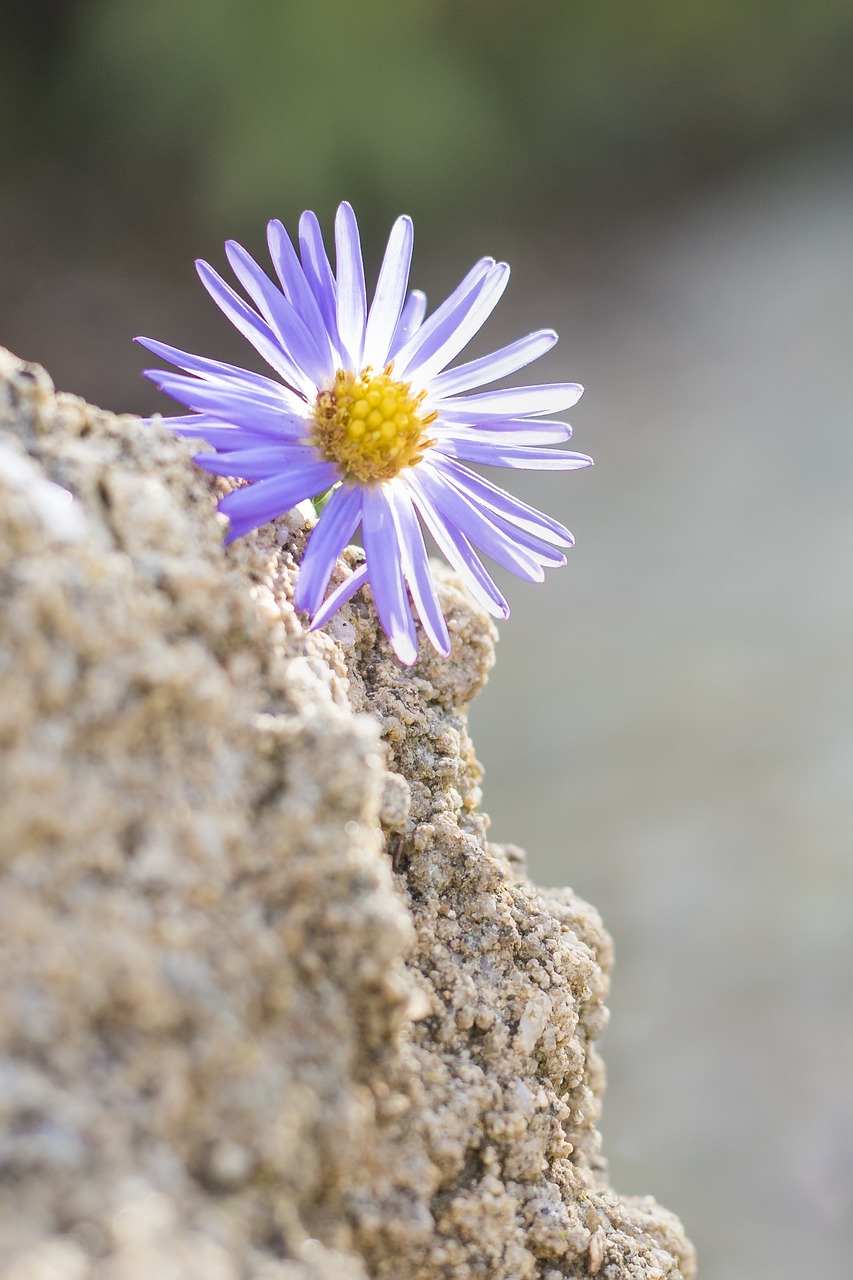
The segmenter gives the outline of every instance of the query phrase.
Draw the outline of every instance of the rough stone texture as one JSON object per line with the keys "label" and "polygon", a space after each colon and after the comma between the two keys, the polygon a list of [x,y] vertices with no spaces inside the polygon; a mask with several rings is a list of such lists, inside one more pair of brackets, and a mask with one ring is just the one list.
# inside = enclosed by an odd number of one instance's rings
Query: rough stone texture
{"label": "rough stone texture", "polygon": [[[45,372],[0,352],[0,1104],[0,1274],[7,1280],[365,1280],[369,1278],[526,1280],[598,1275],[609,1280],[688,1280],[694,1256],[677,1220],[649,1199],[622,1199],[608,1187],[596,1129],[604,1074],[594,1043],[603,1029],[610,943],[594,910],[566,891],[539,892],[526,878],[519,850],[488,845],[465,711],[492,664],[492,627],[448,574],[441,582],[454,648],[446,661],[424,646],[411,672],[395,662],[364,591],[321,633],[307,636],[291,605],[293,577],[306,534],[298,512],[223,550],[214,481],[191,466],[192,447],[132,417],[116,417],[54,392]],[[351,548],[337,572],[347,573],[360,553]]]}

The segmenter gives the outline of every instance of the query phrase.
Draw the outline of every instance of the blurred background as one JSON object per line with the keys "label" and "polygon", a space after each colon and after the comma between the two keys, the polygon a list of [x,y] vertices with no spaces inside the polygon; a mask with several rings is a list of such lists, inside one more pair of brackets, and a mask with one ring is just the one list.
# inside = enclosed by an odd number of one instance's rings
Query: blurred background
{"label": "blurred background", "polygon": [[579,540],[568,566],[537,587],[504,580],[514,617],[502,626],[497,669],[471,716],[495,838],[524,845],[540,882],[568,884],[599,907],[617,943],[603,1139],[619,1191],[653,1194],[681,1215],[699,1249],[702,1280],[773,1280],[848,1273],[853,1240],[853,12],[850,0],[620,0],[362,0],[35,0],[4,6],[0,51],[0,343],[47,366],[58,386],[116,410],[148,412],[168,406],[139,375],[148,358],[130,341],[137,332],[244,364],[254,357],[207,299],[192,270],[196,255],[223,265],[222,242],[232,235],[261,255],[266,219],[315,208],[328,229],[340,197],[354,201],[374,273],[392,217],[407,210],[418,228],[413,282],[438,301],[482,252],[507,257],[514,271],[509,293],[470,356],[547,324],[562,338],[536,375],[584,381],[588,394],[573,414],[576,447],[596,456],[593,472],[510,478],[513,489],[570,523]]}

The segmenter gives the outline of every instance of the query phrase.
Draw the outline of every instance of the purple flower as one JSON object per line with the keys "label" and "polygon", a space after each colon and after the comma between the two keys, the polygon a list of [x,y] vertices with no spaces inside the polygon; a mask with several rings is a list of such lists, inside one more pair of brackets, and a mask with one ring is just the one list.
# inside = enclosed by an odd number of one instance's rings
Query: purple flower
{"label": "purple flower", "polygon": [[[200,437],[214,448],[194,460],[209,472],[250,482],[223,497],[218,508],[230,518],[229,542],[306,500],[331,490],[309,539],[296,586],[295,606],[309,614],[312,629],[323,625],[367,581],[371,586],[379,619],[401,663],[415,663],[417,640],[409,593],[431,644],[446,656],[451,643],[430,571],[422,524],[477,599],[495,616],[508,617],[509,607],[473,548],[526,580],[542,581],[545,566],[562,565],[573,537],[560,523],[508,494],[465,466],[464,462],[522,469],[575,469],[591,464],[587,456],[547,447],[569,439],[569,425],[539,418],[575,405],[583,388],[572,382],[466,393],[514,373],[549,350],[558,338],[552,330],[539,330],[479,359],[447,369],[493,311],[508,281],[509,266],[483,257],[428,320],[424,294],[407,290],[413,240],[413,222],[403,215],[392,228],[372,302],[368,306],[358,228],[351,206],[341,203],[335,222],[336,274],[332,271],[315,214],[306,211],[299,223],[300,260],[281,221],[270,222],[267,241],[279,284],[275,284],[240,244],[226,243],[227,258],[252,307],[203,260],[196,264],[202,282],[218,306],[276,372],[280,381],[141,337],[138,341],[184,372],[145,371],[160,388],[193,412],[164,422],[182,435]],[[335,562],[361,525],[364,563],[324,599]]]}

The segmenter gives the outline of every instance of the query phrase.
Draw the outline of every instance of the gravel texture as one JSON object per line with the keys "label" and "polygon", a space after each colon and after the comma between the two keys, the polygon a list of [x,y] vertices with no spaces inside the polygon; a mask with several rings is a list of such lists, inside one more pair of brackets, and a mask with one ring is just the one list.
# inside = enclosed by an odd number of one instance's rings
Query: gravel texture
{"label": "gravel texture", "polygon": [[[130,416],[117,417],[55,392],[45,372],[0,351],[0,1026],[0,1274],[7,1280],[364,1280],[368,1278],[547,1280],[595,1274],[610,1280],[689,1280],[695,1262],[677,1219],[648,1199],[622,1199],[609,1188],[597,1131],[604,1072],[594,1044],[604,1028],[610,942],[595,911],[568,891],[540,891],[528,881],[519,849],[489,845],[465,714],[493,662],[492,626],[448,574],[441,587],[454,647],[446,661],[425,645],[412,671],[399,666],[378,626],[365,590],[321,633],[307,635],[290,602],[307,523],[298,511],[223,550],[215,501],[222,488],[191,465],[192,447]],[[350,548],[337,572],[347,573],[361,553]]]}

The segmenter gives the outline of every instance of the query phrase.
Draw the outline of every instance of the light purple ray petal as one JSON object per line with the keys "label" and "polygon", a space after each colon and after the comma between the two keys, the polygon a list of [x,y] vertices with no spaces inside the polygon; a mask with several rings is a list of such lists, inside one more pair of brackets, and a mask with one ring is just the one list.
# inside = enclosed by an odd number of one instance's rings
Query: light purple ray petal
{"label": "light purple ray petal", "polygon": [[368,579],[367,564],[362,564],[352,573],[334,590],[320,607],[312,619],[309,627],[309,631],[317,630],[326,624],[338,609],[342,607],[360,588]]}
{"label": "light purple ray petal", "polygon": [[565,423],[540,419],[490,419],[480,428],[454,423],[445,423],[440,419],[430,426],[430,436],[442,442],[446,440],[464,443],[493,443],[499,445],[535,445],[563,443],[571,437],[571,427]]}
{"label": "light purple ray petal", "polygon": [[210,418],[203,414],[191,413],[183,416],[169,416],[158,414],[142,419],[145,425],[149,426],[157,423],[171,430],[190,436],[202,436],[207,429],[219,429],[233,433],[233,439],[237,439],[243,434],[243,428],[222,424],[219,420]]}
{"label": "light purple ray petal", "polygon": [[522,547],[540,564],[545,567],[559,567],[567,564],[567,559],[563,552],[558,550],[538,536],[513,524],[494,510],[488,509],[487,513],[489,521],[507,535],[513,542]]}
{"label": "light purple ray petal", "polygon": [[196,267],[203,284],[214,301],[232,323],[255,348],[264,359],[292,386],[296,388],[308,399],[313,398],[317,388],[282,347],[274,332],[220,276],[211,266],[202,260],[197,260]]}
{"label": "light purple ray petal", "polygon": [[290,302],[245,249],[233,240],[225,244],[226,255],[233,271],[277,337],[282,347],[314,388],[325,383],[335,371],[327,340],[321,346]]}
{"label": "light purple ray petal", "polygon": [[433,646],[442,656],[449,656],[451,645],[446,623],[430,571],[423,535],[414,509],[409,491],[404,484],[388,484],[384,490],[393,511],[397,527],[404,575],[425,631]]}
{"label": "light purple ray petal", "polygon": [[336,314],[336,283],[326,251],[319,223],[313,211],[307,210],[301,216],[299,224],[299,240],[303,268],[307,281],[316,300],[334,348],[340,351]]}
{"label": "light purple ray petal", "polygon": [[188,438],[195,438],[203,440],[218,450],[231,451],[259,447],[270,444],[271,437],[269,433],[251,431],[245,428],[222,423],[215,419],[210,419],[202,415],[194,415],[184,418],[161,418],[162,425]]}
{"label": "light purple ray petal", "polygon": [[381,370],[388,363],[390,346],[400,319],[406,292],[413,247],[413,226],[411,218],[401,215],[392,227],[367,320],[362,363]]}
{"label": "light purple ray petal", "polygon": [[135,341],[146,347],[150,351],[188,373],[192,373],[208,381],[233,383],[242,386],[258,395],[283,404],[287,407],[298,410],[304,407],[304,401],[287,388],[269,378],[227,363],[198,356],[145,337],[137,337]]}
{"label": "light purple ray petal", "polygon": [[194,456],[195,463],[210,473],[253,481],[260,480],[285,472],[295,467],[303,468],[319,460],[315,450],[309,446],[279,444],[246,448],[227,452],[207,453]]}
{"label": "light purple ray petal", "polygon": [[144,375],[154,381],[160,390],[189,407],[224,421],[253,430],[293,438],[300,438],[310,431],[310,422],[307,417],[295,415],[265,399],[257,399],[253,393],[234,386],[219,386],[190,377],[157,369],[144,371]]}
{"label": "light purple ray petal", "polygon": [[508,603],[480,561],[467,538],[457,529],[440,515],[418,482],[417,473],[411,468],[401,478],[409,489],[416,507],[442,553],[460,576],[470,591],[489,613],[496,617],[507,618],[510,612]]}
{"label": "light purple ray petal", "polygon": [[579,384],[567,383],[506,388],[465,397],[443,399],[440,405],[442,416],[448,421],[468,421],[475,424],[491,416],[504,418],[518,416],[530,416],[542,413],[562,411],[575,405],[583,393],[583,388]]}
{"label": "light purple ray petal", "polygon": [[259,481],[234,491],[219,501],[219,510],[228,516],[231,521],[227,542],[287,512],[299,502],[322,492],[333,485],[339,478],[334,464],[323,462],[301,467],[286,474]]}
{"label": "light purple ray petal", "polygon": [[421,325],[426,311],[427,301],[426,294],[419,290],[412,290],[409,294],[403,308],[388,350],[388,359],[393,361],[401,348],[406,344]]}
{"label": "light purple ray petal", "polygon": [[361,517],[362,490],[358,487],[343,484],[334,491],[323,509],[317,524],[310,535],[299,571],[294,597],[294,605],[299,610],[304,610],[313,616],[319,607],[335,564],[344,547],[350,542]]}
{"label": "light purple ray petal", "polygon": [[572,534],[560,522],[530,506],[484,478],[471,471],[460,463],[440,455],[434,450],[430,455],[430,464],[474,502],[496,512],[514,524],[536,534],[554,545],[571,547],[575,544]]}
{"label": "light purple ray petal", "polygon": [[540,357],[553,347],[559,338],[554,330],[543,329],[528,335],[486,356],[440,373],[430,381],[430,394],[435,399],[463,392],[475,387],[482,386],[514,373]]}
{"label": "light purple ray petal", "polygon": [[479,510],[467,496],[448,483],[434,467],[425,463],[419,467],[419,481],[446,522],[454,525],[477,547],[509,571],[526,580],[538,582],[543,580],[544,572],[540,564],[512,538],[508,536],[491,521],[486,511]]}
{"label": "light purple ray petal", "polygon": [[429,339],[423,342],[409,361],[404,374],[423,387],[461,351],[481,328],[493,311],[504,291],[509,278],[510,267],[504,263],[498,263],[486,276],[480,284],[436,329]]}
{"label": "light purple ray petal", "polygon": [[457,287],[430,317],[419,326],[404,345],[395,352],[395,370],[399,378],[416,361],[425,344],[441,340],[434,337],[460,309],[464,310],[472,295],[480,291],[489,274],[496,266],[494,259],[488,257],[478,260]]}
{"label": "light purple ray petal", "polygon": [[335,369],[340,362],[339,354],[332,340],[326,323],[314,293],[311,288],[288,233],[279,219],[269,221],[267,235],[270,255],[285,294],[310,331],[319,350],[330,355]]}
{"label": "light purple ray petal", "polygon": [[363,262],[358,228],[354,212],[348,202],[342,202],[337,211],[335,226],[337,281],[337,328],[341,346],[341,354],[347,356],[350,369],[357,370],[361,367],[366,314],[366,293]]}
{"label": "light purple ray petal", "polygon": [[592,465],[592,459],[586,455],[561,450],[519,446],[504,445],[501,441],[481,442],[453,440],[445,437],[437,441],[435,448],[444,455],[486,465],[532,470],[569,470],[580,469]]}
{"label": "light purple ray petal", "polygon": [[363,492],[362,536],[369,576],[379,620],[399,660],[405,665],[412,665],[417,657],[417,640],[414,622],[409,605],[402,565],[398,534],[392,510],[381,485],[367,485]]}

